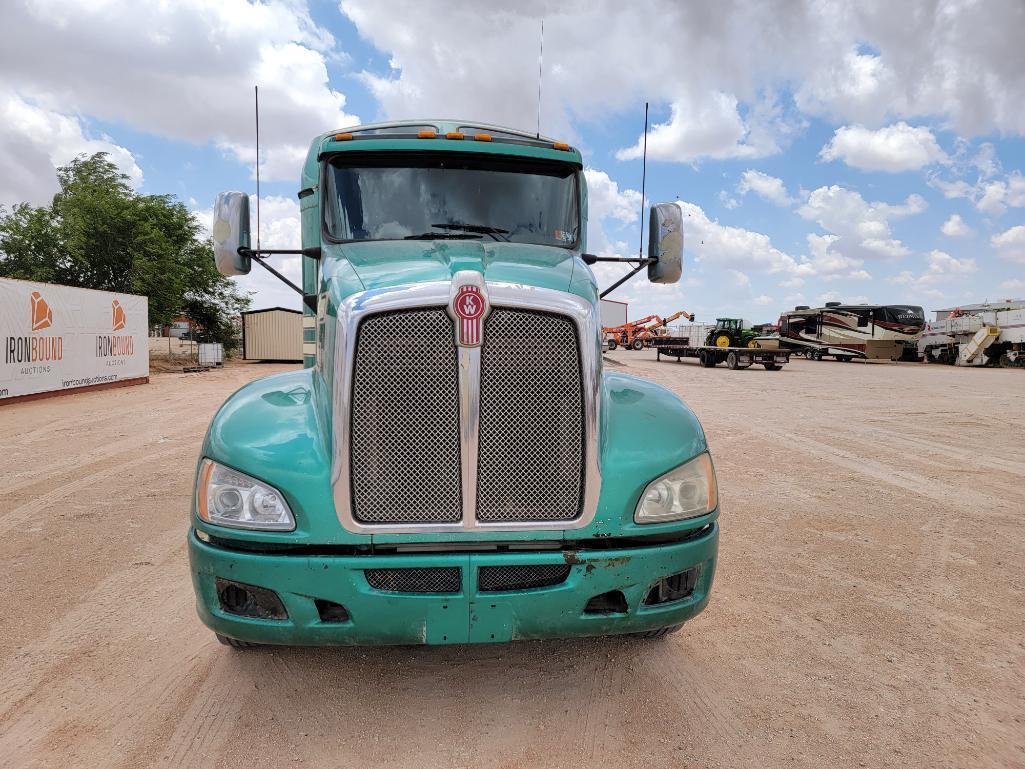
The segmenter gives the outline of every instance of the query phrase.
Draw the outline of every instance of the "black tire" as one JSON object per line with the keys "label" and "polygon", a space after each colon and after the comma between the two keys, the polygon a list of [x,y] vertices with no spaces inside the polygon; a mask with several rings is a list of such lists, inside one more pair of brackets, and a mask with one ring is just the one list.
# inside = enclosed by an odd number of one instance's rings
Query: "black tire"
{"label": "black tire", "polygon": [[732,370],[737,370],[741,367],[737,353],[732,351],[727,354],[726,359],[726,363],[728,368]]}
{"label": "black tire", "polygon": [[636,351],[639,351],[643,349],[643,341],[639,339],[635,339],[631,344],[631,348]]}
{"label": "black tire", "polygon": [[237,649],[259,648],[261,644],[243,641],[225,636],[216,632],[215,635],[220,644]]}
{"label": "black tire", "polygon": [[764,368],[768,371],[776,371],[781,369],[782,367],[781,365],[773,362],[767,362],[763,364]]}
{"label": "black tire", "polygon": [[683,623],[667,626],[659,629],[629,634],[629,637],[646,640],[654,640],[664,638],[678,631],[683,627]]}
{"label": "black tire", "polygon": [[614,351],[618,345],[616,339],[609,339],[607,344],[608,346],[608,351]]}

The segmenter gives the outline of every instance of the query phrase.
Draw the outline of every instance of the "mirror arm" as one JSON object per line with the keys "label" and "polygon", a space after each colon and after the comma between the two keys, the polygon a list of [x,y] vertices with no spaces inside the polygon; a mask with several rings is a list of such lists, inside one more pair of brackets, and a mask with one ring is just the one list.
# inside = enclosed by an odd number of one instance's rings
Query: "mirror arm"
{"label": "mirror arm", "polygon": [[258,257],[262,255],[299,255],[317,259],[321,257],[321,246],[315,246],[302,249],[253,249],[242,247],[238,248],[238,253],[243,256],[252,257]]}
{"label": "mirror arm", "polygon": [[593,264],[599,262],[613,262],[635,264],[640,264],[640,266],[646,266],[659,260],[655,257],[642,258],[638,257],[606,257],[589,254],[581,254],[581,259],[587,264]]}
{"label": "mirror arm", "polygon": [[607,288],[600,293],[600,298],[603,298],[639,273],[649,265],[658,262],[658,257],[651,257],[638,259],[634,258],[608,257],[593,257],[595,261],[620,262],[638,265],[623,277]]}
{"label": "mirror arm", "polygon": [[257,252],[249,249],[240,248],[239,253],[250,258],[255,262],[259,264],[284,283],[297,292],[305,297],[303,290],[270,265],[257,255]]}

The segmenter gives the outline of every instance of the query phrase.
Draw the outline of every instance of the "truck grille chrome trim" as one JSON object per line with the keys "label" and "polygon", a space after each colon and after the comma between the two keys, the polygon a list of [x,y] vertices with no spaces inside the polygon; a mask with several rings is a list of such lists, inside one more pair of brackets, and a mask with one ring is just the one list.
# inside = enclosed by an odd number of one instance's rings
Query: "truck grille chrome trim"
{"label": "truck grille chrome trim", "polygon": [[349,459],[351,478],[353,518],[362,523],[397,523],[456,522],[462,518],[462,508],[457,356],[452,321],[441,308],[383,313],[366,318],[358,327],[351,402]]}
{"label": "truck grille chrome trim", "polygon": [[376,590],[391,592],[446,594],[459,593],[462,586],[461,570],[457,567],[425,567],[421,568],[400,568],[366,569],[364,573],[369,585]]}
{"label": "truck grille chrome trim", "polygon": [[481,356],[478,467],[476,516],[480,521],[569,521],[581,514],[584,438],[579,346],[574,325],[568,317],[548,313],[499,308],[494,311],[486,324]]}
{"label": "truck grille chrome trim", "polygon": [[[596,307],[584,297],[551,289],[483,281],[480,273],[458,272],[452,280],[368,291],[348,297],[338,308],[332,378],[332,490],[337,515],[345,530],[365,534],[428,533],[579,529],[589,524],[596,513],[601,480],[598,454],[600,371],[600,350]],[[451,323],[434,340],[383,324],[427,317],[441,329],[439,318],[448,313],[453,290],[468,281],[485,288],[492,311],[484,326],[483,347],[457,348]],[[444,401],[442,420],[412,395],[416,390],[403,382],[421,381],[427,395]],[[554,436],[535,441],[537,434],[551,431],[551,424],[561,425]],[[455,384],[448,363],[438,369],[437,357],[454,361]],[[426,487],[440,482],[446,490],[440,496]],[[431,443],[427,462],[416,452]],[[398,441],[398,448],[384,446],[381,441]],[[492,322],[501,334],[488,333]]]}
{"label": "truck grille chrome trim", "polygon": [[566,581],[572,568],[567,564],[541,564],[537,565],[501,566],[483,566],[478,569],[478,591],[483,592],[504,592],[534,589],[559,585]]}

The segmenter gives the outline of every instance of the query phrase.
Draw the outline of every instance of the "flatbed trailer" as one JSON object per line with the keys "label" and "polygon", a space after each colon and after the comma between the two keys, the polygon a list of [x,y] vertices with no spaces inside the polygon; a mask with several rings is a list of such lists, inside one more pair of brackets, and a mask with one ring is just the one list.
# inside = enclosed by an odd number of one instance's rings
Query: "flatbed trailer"
{"label": "flatbed trailer", "polygon": [[745,369],[754,364],[762,364],[766,370],[772,371],[779,370],[785,364],[789,362],[790,350],[769,348],[726,347],[708,346],[692,346],[688,337],[657,337],[652,340],[652,346],[656,349],[658,361],[664,354],[668,357],[675,357],[678,361],[684,357],[697,358],[702,366],[709,367],[725,362],[730,369]]}

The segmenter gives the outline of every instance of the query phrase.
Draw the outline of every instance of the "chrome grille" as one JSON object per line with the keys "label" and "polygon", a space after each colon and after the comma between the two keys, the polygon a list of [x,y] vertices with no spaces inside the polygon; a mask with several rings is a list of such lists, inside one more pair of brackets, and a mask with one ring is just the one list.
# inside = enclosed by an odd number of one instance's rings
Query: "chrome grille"
{"label": "chrome grille", "polygon": [[423,568],[401,568],[367,569],[364,573],[370,586],[378,590],[390,592],[423,593],[458,593],[461,588],[461,570],[456,567],[427,567]]}
{"label": "chrome grille", "polygon": [[452,322],[442,307],[381,314],[369,317],[359,327],[352,378],[350,460],[352,512],[357,521],[374,524],[458,522],[462,515],[457,356]]}
{"label": "chrome grille", "polygon": [[542,564],[540,565],[493,566],[480,567],[478,571],[478,588],[480,592],[497,592],[533,589],[552,586],[563,583],[569,575],[571,567],[567,564]]}
{"label": "chrome grille", "polygon": [[477,519],[490,522],[527,521],[569,521],[581,513],[584,449],[584,416],[579,349],[575,324],[568,317],[547,313],[496,308],[486,322],[481,358],[480,411],[477,496]]}

